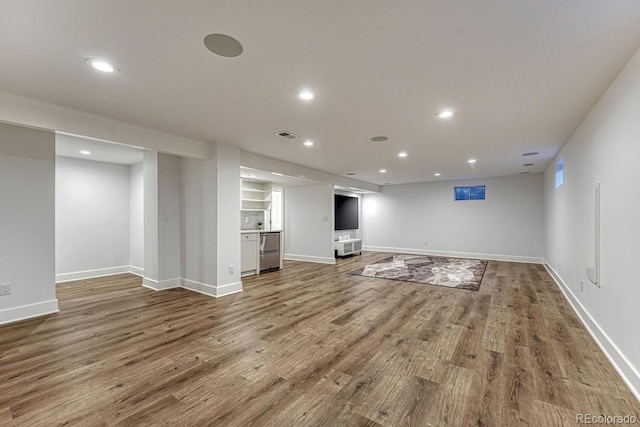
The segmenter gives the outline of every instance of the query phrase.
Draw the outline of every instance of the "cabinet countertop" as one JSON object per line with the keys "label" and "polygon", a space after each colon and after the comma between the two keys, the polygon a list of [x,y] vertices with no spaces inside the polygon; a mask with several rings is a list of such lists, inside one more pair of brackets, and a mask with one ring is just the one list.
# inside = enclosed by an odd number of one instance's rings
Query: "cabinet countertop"
{"label": "cabinet countertop", "polygon": [[283,231],[281,230],[241,230],[241,234],[258,233],[279,233]]}

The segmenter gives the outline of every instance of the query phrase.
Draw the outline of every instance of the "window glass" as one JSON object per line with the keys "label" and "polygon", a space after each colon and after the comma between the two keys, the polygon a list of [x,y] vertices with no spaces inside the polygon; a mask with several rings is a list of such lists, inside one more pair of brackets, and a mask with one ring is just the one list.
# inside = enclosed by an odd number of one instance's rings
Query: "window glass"
{"label": "window glass", "polygon": [[469,187],[455,187],[455,200],[469,200]]}
{"label": "window glass", "polygon": [[485,186],[472,186],[470,187],[454,187],[454,196],[456,201],[469,200],[485,200]]}
{"label": "window glass", "polygon": [[484,200],[485,198],[485,186],[473,186],[475,187],[470,187],[470,200]]}
{"label": "window glass", "polygon": [[559,188],[563,184],[564,180],[563,172],[564,168],[563,162],[563,158],[561,157],[558,161],[556,165],[555,176],[555,188]]}

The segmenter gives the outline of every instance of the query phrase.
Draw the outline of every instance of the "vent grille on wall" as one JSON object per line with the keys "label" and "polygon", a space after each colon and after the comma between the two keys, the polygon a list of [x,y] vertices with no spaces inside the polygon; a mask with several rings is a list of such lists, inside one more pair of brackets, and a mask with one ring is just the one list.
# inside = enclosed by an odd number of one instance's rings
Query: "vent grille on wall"
{"label": "vent grille on wall", "polygon": [[281,132],[276,133],[276,135],[286,139],[288,139],[290,140],[298,138],[298,136],[290,132],[285,131],[281,131]]}

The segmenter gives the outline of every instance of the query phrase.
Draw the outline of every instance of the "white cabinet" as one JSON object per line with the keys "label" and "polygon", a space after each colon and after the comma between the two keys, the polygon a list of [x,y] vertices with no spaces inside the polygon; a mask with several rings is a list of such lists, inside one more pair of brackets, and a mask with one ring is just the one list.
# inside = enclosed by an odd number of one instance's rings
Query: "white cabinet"
{"label": "white cabinet", "polygon": [[334,241],[334,248],[338,256],[345,256],[352,255],[356,253],[361,254],[362,248],[362,243],[361,239],[349,239],[351,240]]}
{"label": "white cabinet", "polygon": [[241,180],[241,210],[266,211],[271,210],[272,192],[271,183],[263,182]]}
{"label": "white cabinet", "polygon": [[245,234],[241,234],[241,275],[245,275],[256,274],[258,271],[258,233],[247,233]]}

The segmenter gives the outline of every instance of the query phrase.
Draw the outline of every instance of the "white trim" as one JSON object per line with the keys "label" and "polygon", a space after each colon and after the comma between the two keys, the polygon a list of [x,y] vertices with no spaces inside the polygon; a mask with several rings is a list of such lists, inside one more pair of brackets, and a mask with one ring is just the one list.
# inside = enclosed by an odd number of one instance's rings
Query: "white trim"
{"label": "white trim", "polygon": [[543,264],[543,258],[508,255],[460,252],[440,251],[406,248],[387,247],[373,246],[363,246],[362,250],[378,252],[393,252],[413,254],[437,256],[457,258],[462,258],[488,260],[525,263],[539,264]]}
{"label": "white trim", "polygon": [[158,281],[145,277],[143,277],[142,284],[142,286],[150,289],[156,291],[158,291]]}
{"label": "white trim", "polygon": [[331,257],[321,257],[304,255],[288,254],[284,254],[283,259],[286,260],[298,261],[318,263],[327,264],[336,264],[335,258]]}
{"label": "white trim", "polygon": [[0,310],[0,325],[15,322],[59,312],[57,299],[31,304]]}
{"label": "white trim", "polygon": [[183,289],[185,289],[212,297],[216,297],[216,288],[215,286],[202,283],[196,281],[192,281],[187,279],[181,279]]}
{"label": "white trim", "polygon": [[142,286],[146,287],[153,290],[158,291],[177,288],[181,287],[181,279],[179,278],[170,279],[159,281],[145,277],[143,277],[143,282]]}
{"label": "white trim", "polygon": [[237,282],[221,286],[210,285],[186,279],[182,279],[182,288],[216,298],[241,292],[243,291],[242,282]]}
{"label": "white trim", "polygon": [[132,274],[142,277],[144,277],[144,268],[133,266],[129,266],[129,272]]}
{"label": "white trim", "polygon": [[587,330],[596,342],[602,351],[634,395],[640,402],[640,373],[609,337],[566,284],[559,274],[553,268],[545,258],[543,264],[545,268],[558,286],[573,309]]}
{"label": "white trim", "polygon": [[98,277],[106,276],[131,272],[131,266],[118,266],[116,267],[112,267],[90,270],[66,273],[56,274],[56,283],[61,283],[71,281],[80,280]]}
{"label": "white trim", "polygon": [[243,291],[243,286],[242,282],[235,282],[216,287],[216,297],[221,297],[241,292]]}

